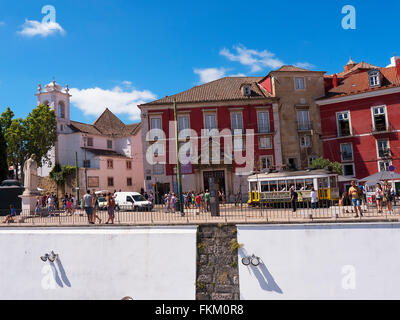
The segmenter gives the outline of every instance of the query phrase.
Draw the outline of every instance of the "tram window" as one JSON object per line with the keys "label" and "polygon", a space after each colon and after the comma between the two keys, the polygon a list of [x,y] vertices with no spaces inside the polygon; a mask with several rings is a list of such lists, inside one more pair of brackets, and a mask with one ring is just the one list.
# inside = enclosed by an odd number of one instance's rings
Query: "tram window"
{"label": "tram window", "polygon": [[322,178],[320,179],[319,180],[319,185],[321,189],[322,189],[328,188],[328,178]]}
{"label": "tram window", "polygon": [[277,190],[277,188],[276,181],[269,181],[269,186],[270,192],[278,191]]}
{"label": "tram window", "polygon": [[286,181],[284,180],[280,180],[282,181],[278,181],[278,191],[287,191]]}
{"label": "tram window", "polygon": [[261,182],[261,192],[268,192],[269,190],[268,182],[267,181],[265,182]]}
{"label": "tram window", "polygon": [[313,179],[306,179],[305,182],[306,186],[306,190],[311,190],[311,189],[313,186]]}
{"label": "tram window", "polygon": [[330,179],[330,188],[336,188],[337,186],[337,181],[335,176],[331,176]]}
{"label": "tram window", "polygon": [[304,180],[296,180],[296,185],[295,183],[296,187],[296,190],[304,190]]}
{"label": "tram window", "polygon": [[251,182],[250,187],[252,192],[253,191],[257,191],[257,182]]}
{"label": "tram window", "polygon": [[290,180],[285,181],[287,182],[288,190],[293,186],[295,186],[295,180],[292,179]]}

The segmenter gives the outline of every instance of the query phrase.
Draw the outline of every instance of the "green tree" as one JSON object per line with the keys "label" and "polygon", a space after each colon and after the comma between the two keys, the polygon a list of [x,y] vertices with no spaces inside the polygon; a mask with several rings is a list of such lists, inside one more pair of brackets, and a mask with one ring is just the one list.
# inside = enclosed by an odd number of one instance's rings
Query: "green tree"
{"label": "green tree", "polygon": [[2,129],[3,135],[5,136],[7,130],[11,125],[12,120],[14,116],[14,114],[10,108],[11,107],[7,107],[6,111],[1,114],[0,119],[0,126]]}
{"label": "green tree", "polygon": [[[16,169],[20,165],[22,165],[27,156],[26,139],[27,141],[26,133],[26,129],[25,124],[23,119],[19,118],[17,119],[13,119],[9,127],[6,131],[5,137],[7,148],[7,153],[8,165],[13,165]],[[18,169],[17,171],[17,178],[18,180]]]}
{"label": "green tree", "polygon": [[314,160],[313,160],[310,167],[316,169],[327,169],[332,171],[340,175],[342,174],[342,166],[340,163],[336,162],[332,162],[329,160],[321,157]]}
{"label": "green tree", "polygon": [[37,156],[38,166],[41,166],[46,163],[47,164],[52,165],[48,152],[54,146],[57,139],[57,125],[55,113],[48,105],[39,105],[30,112],[25,121],[26,133],[26,148],[28,155],[34,154]]}
{"label": "green tree", "polygon": [[8,178],[8,169],[7,154],[6,143],[5,138],[3,133],[3,129],[4,128],[0,127],[0,182]]}

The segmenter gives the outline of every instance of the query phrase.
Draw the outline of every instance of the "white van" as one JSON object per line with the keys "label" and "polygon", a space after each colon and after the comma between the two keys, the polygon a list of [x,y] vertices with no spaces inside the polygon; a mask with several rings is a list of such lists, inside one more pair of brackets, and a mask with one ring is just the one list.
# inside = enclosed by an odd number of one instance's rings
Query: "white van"
{"label": "white van", "polygon": [[152,203],[151,202],[146,200],[140,193],[134,192],[116,192],[114,195],[115,198],[116,210],[129,211],[151,211],[153,207]]}

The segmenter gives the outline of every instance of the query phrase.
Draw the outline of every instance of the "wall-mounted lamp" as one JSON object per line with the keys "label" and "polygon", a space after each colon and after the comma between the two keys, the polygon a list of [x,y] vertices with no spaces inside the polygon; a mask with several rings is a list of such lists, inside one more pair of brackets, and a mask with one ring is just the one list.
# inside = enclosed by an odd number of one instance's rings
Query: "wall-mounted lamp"
{"label": "wall-mounted lamp", "polygon": [[250,264],[254,266],[258,266],[260,263],[260,258],[256,256],[254,254],[251,256],[249,256],[242,258],[242,264],[246,266],[250,265]]}
{"label": "wall-mounted lamp", "polygon": [[51,262],[53,262],[58,259],[58,254],[55,254],[52,250],[50,254],[46,253],[46,254],[40,257],[41,260],[45,262],[48,260]]}

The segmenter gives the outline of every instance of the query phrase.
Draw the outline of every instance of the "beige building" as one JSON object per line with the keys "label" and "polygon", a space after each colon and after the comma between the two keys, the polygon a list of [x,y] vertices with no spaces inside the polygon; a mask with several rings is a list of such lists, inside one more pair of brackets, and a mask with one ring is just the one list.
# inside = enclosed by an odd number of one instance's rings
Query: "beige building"
{"label": "beige building", "polygon": [[303,169],[307,168],[313,159],[323,155],[322,144],[320,137],[321,133],[321,123],[319,109],[315,102],[316,99],[324,96],[325,91],[324,86],[324,76],[325,72],[307,70],[293,66],[283,66],[277,70],[270,72],[260,83],[264,89],[279,99],[279,113],[282,161],[283,168],[289,168]]}

